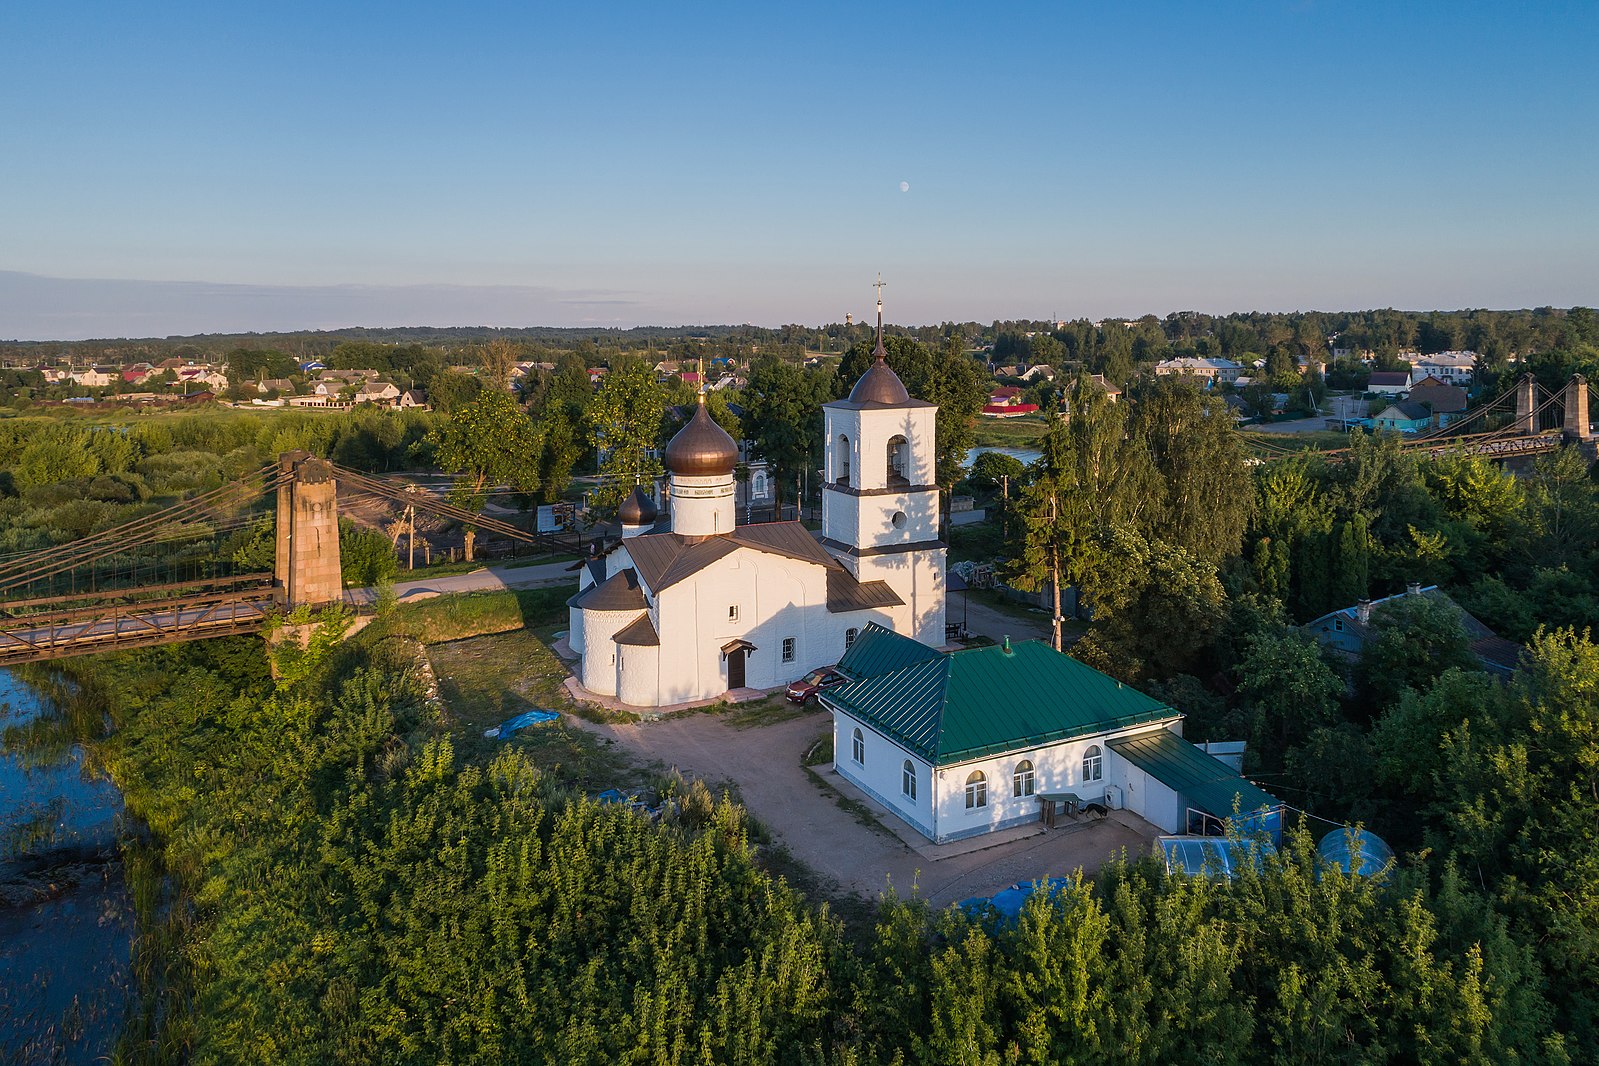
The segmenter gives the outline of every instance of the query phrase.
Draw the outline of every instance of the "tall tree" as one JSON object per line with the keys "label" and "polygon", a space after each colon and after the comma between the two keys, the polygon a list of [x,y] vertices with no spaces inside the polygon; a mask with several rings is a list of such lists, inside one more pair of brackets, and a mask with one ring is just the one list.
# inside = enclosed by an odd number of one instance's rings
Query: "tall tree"
{"label": "tall tree", "polygon": [[1254,501],[1243,444],[1234,429],[1228,406],[1218,398],[1204,395],[1193,385],[1168,376],[1157,380],[1139,393],[1134,418],[1135,432],[1146,444],[1160,480],[1162,506],[1152,528],[1154,537],[1182,548],[1215,565],[1238,554]]}
{"label": "tall tree", "polygon": [[745,412],[743,423],[757,454],[766,460],[772,472],[779,514],[783,504],[783,486],[798,483],[803,473],[814,468],[819,462],[818,450],[822,436],[822,404],[832,399],[833,376],[826,371],[808,369],[773,357],[759,359],[751,369],[748,382],[740,396]]}
{"label": "tall tree", "polygon": [[[452,502],[470,511],[481,511],[487,502],[487,489],[503,484],[528,494],[538,489],[540,482],[537,463],[542,444],[540,430],[508,394],[499,390],[485,390],[473,401],[458,409],[428,436],[441,469],[462,475],[449,494]],[[472,559],[475,529],[467,528],[466,558]]]}
{"label": "tall tree", "polygon": [[665,394],[651,367],[638,360],[626,360],[611,367],[589,405],[586,414],[589,440],[599,454],[600,483],[590,497],[590,506],[603,513],[614,510],[638,483],[653,481],[663,470],[654,453],[659,446],[665,411]]}

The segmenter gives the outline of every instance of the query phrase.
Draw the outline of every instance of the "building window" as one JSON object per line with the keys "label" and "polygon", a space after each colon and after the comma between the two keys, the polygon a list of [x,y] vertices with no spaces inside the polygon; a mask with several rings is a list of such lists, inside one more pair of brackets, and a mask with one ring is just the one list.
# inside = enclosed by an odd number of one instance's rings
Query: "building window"
{"label": "building window", "polygon": [[852,646],[858,636],[859,632],[858,628],[847,628],[844,638],[845,651],[848,651]]}
{"label": "building window", "polygon": [[782,661],[786,663],[795,661],[795,652],[796,640],[792,637],[785,637],[782,642]]}
{"label": "building window", "polygon": [[1028,760],[1023,760],[1017,766],[1013,774],[1013,797],[1020,797],[1033,796],[1035,789],[1035,772],[1033,764]]}
{"label": "building window", "polygon": [[1344,624],[1342,619],[1334,619],[1334,630],[1341,633],[1344,629]]}
{"label": "building window", "polygon": [[757,473],[753,479],[753,496],[757,499],[764,499],[767,494],[767,482],[766,475],[762,473]]}
{"label": "building window", "polygon": [[1102,774],[1102,760],[1101,751],[1098,746],[1090,746],[1084,754],[1083,763],[1083,781],[1088,782],[1101,780]]}
{"label": "building window", "polygon": [[739,620],[739,609],[737,605],[730,605],[728,608],[728,619],[730,622]]}
{"label": "building window", "polygon": [[836,481],[841,485],[849,486],[851,473],[850,466],[851,461],[849,437],[841,434],[838,439],[837,452],[835,463]]}
{"label": "building window", "polygon": [[905,471],[908,443],[904,435],[894,435],[887,444],[887,482],[890,487],[903,487],[909,484]]}
{"label": "building window", "polygon": [[861,728],[854,728],[852,735],[852,757],[855,762],[860,765],[864,765],[864,738]]}
{"label": "building window", "polygon": [[965,805],[968,810],[983,808],[987,806],[987,790],[986,777],[982,771],[974,771],[968,776],[965,786]]}
{"label": "building window", "polygon": [[908,759],[903,762],[902,771],[902,792],[905,797],[913,801],[916,799],[916,776],[914,764]]}

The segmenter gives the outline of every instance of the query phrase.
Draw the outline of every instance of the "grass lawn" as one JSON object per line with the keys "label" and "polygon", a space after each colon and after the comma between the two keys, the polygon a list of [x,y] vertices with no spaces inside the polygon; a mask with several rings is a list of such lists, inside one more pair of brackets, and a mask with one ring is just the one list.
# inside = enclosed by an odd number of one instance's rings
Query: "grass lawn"
{"label": "grass lawn", "polygon": [[566,617],[566,601],[577,590],[575,582],[571,585],[525,589],[504,589],[474,593],[445,595],[397,606],[391,615],[374,624],[411,637],[427,644],[448,642],[475,636],[532,628],[551,627],[564,628]]}
{"label": "grass lawn", "polygon": [[1302,433],[1260,434],[1242,431],[1246,442],[1260,442],[1282,448],[1298,450],[1327,450],[1348,448],[1349,438],[1347,434],[1336,431],[1319,430]]}
{"label": "grass lawn", "polygon": [[1019,447],[1031,445],[1043,437],[1048,427],[1048,421],[1041,417],[1032,415],[1025,415],[1012,418],[999,419],[979,417],[975,427],[975,444],[979,446],[1000,447]]}
{"label": "grass lawn", "polygon": [[650,775],[637,767],[614,745],[588,732],[561,722],[528,727],[506,739],[483,737],[484,731],[523,711],[537,708],[571,714],[576,708],[563,686],[567,673],[543,641],[525,628],[434,644],[426,648],[438,682],[456,748],[469,763],[485,764],[507,744],[525,753],[560,785],[592,794],[613,787],[634,791],[651,783]]}

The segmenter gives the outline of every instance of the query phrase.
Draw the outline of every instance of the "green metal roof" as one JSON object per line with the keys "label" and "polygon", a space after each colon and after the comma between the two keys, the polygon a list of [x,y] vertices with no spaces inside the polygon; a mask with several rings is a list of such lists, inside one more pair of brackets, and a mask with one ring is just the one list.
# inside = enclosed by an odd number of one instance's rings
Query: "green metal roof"
{"label": "green metal roof", "polygon": [[1162,729],[1107,741],[1110,748],[1186,798],[1189,804],[1220,818],[1231,818],[1236,796],[1240,813],[1253,813],[1263,807],[1278,808],[1282,802],[1235,773],[1227,766],[1169,730]]}
{"label": "green metal roof", "polygon": [[876,622],[870,622],[860,632],[838,664],[838,668],[854,679],[871,678],[921,662],[941,658],[943,653],[911,638],[900,635]]}
{"label": "green metal roof", "polygon": [[[1037,641],[1015,644],[1009,651],[999,645],[944,654],[902,636],[894,638],[922,650],[920,660],[825,691],[823,701],[858,718],[939,766],[995,753],[1162,720],[1176,714],[1169,707]],[[909,656],[909,650],[896,645],[897,654]],[[839,666],[850,673],[849,656]],[[851,653],[868,637],[864,631]]]}

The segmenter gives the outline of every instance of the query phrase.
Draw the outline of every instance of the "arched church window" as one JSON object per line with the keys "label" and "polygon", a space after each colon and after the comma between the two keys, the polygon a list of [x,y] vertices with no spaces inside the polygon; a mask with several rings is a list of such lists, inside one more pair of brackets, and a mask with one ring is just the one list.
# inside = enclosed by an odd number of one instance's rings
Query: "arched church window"
{"label": "arched church window", "polygon": [[836,480],[838,484],[846,486],[850,484],[851,469],[850,442],[848,436],[841,434],[838,439],[836,462]]}
{"label": "arched church window", "polygon": [[887,456],[888,486],[893,487],[907,486],[909,481],[905,471],[908,460],[908,440],[902,435],[894,435],[887,444]]}

